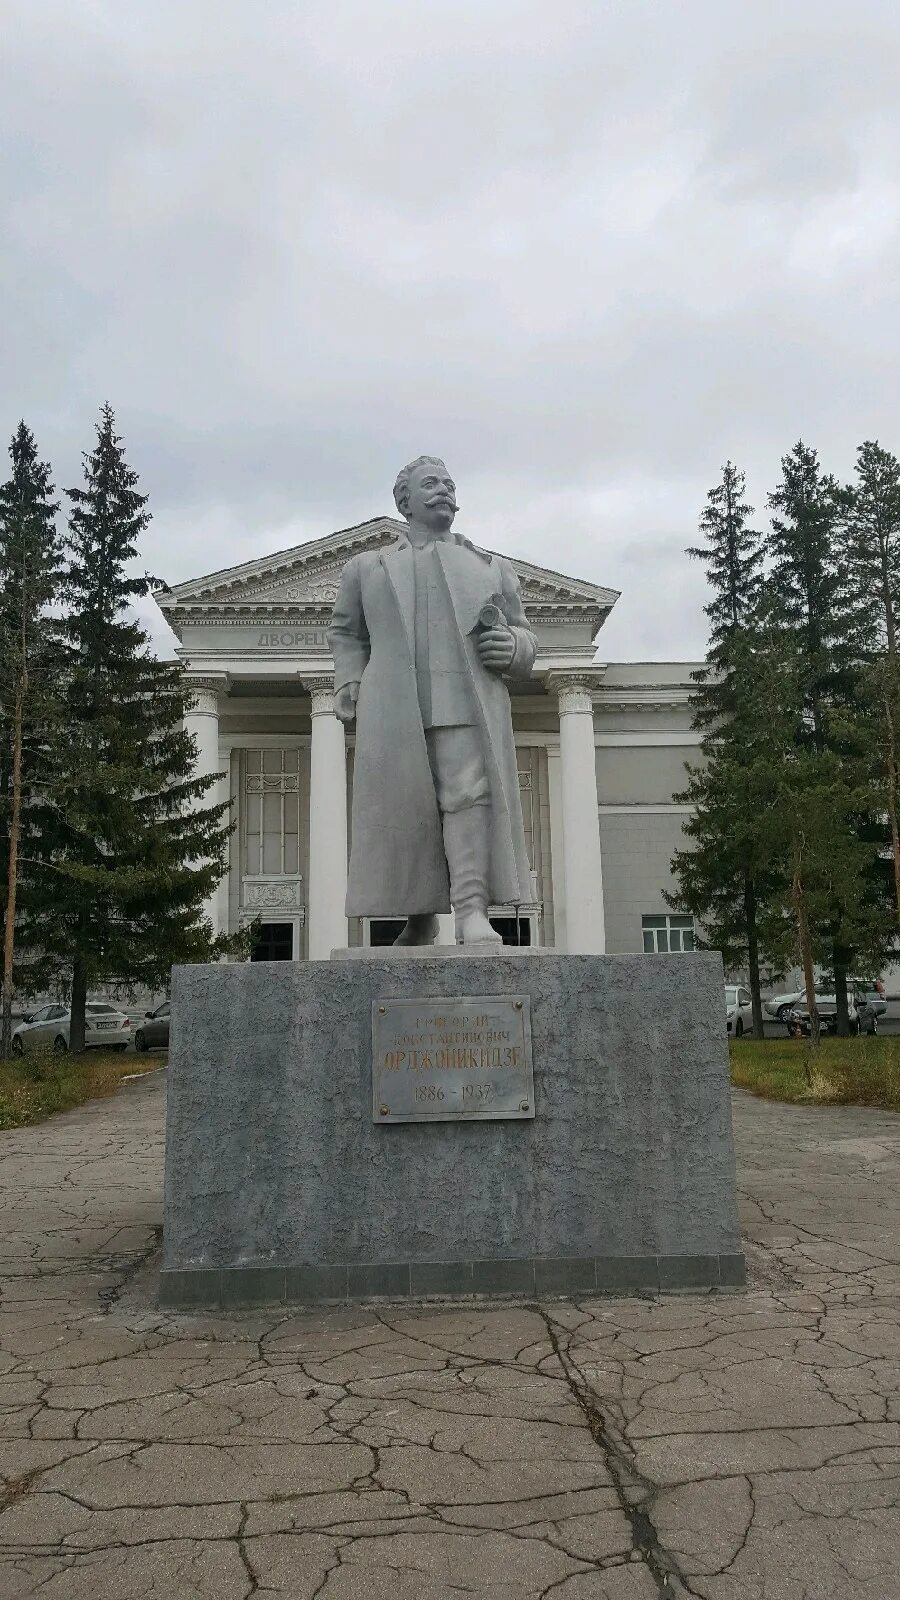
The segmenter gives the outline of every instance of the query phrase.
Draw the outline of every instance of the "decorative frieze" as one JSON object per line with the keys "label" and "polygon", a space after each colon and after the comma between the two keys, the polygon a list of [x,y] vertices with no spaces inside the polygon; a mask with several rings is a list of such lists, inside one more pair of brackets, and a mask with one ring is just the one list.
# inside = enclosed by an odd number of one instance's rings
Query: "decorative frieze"
{"label": "decorative frieze", "polygon": [[338,585],[331,583],[321,583],[302,588],[286,588],[281,591],[280,597],[287,601],[291,601],[307,603],[319,603],[331,605],[336,600],[338,592]]}
{"label": "decorative frieze", "polygon": [[245,911],[255,913],[275,910],[301,914],[301,920],[305,913],[303,890],[303,878],[299,876],[293,877],[272,876],[266,877],[246,877],[242,878],[242,906]]}
{"label": "decorative frieze", "polygon": [[253,794],[277,793],[282,794],[299,793],[299,772],[279,772],[277,773],[248,773],[246,780],[246,794]]}

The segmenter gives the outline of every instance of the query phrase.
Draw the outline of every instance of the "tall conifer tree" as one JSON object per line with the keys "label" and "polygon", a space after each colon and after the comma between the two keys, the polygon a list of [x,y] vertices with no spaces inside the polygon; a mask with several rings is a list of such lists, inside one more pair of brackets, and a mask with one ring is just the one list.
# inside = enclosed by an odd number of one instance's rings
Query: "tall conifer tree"
{"label": "tall conifer tree", "polygon": [[732,717],[741,710],[741,689],[747,640],[751,636],[761,594],[763,563],[761,534],[750,525],[755,509],[747,502],[745,474],[728,460],[722,470],[722,480],[710,490],[698,525],[704,542],[688,548],[686,553],[704,564],[711,595],[704,609],[710,625],[706,667],[694,675],[699,688],[694,704],[695,725],[721,730],[725,718]]}
{"label": "tall conifer tree", "polygon": [[778,623],[790,632],[796,644],[800,691],[805,715],[803,736],[821,751],[829,740],[828,713],[848,692],[847,672],[852,653],[847,628],[848,594],[845,575],[838,557],[836,535],[839,507],[837,484],[821,472],[817,452],[800,441],[782,460],[782,481],[768,497],[772,528],[768,546],[772,559],[768,586]]}
{"label": "tall conifer tree", "polygon": [[[884,935],[883,898],[873,894],[873,855],[878,855],[872,827],[879,800],[871,779],[871,759],[858,715],[860,663],[858,617],[839,534],[843,499],[835,480],[822,473],[816,452],[801,441],[782,460],[782,481],[768,499],[772,514],[770,597],[773,620],[790,642],[800,713],[796,728],[798,759],[792,772],[809,775],[808,806],[799,787],[794,795],[797,812],[805,815],[806,862],[819,862],[825,890],[814,906],[818,924],[810,933],[812,944],[828,941],[836,991],[838,1032],[849,1031],[847,973],[853,957],[872,952]],[[814,1012],[816,999],[807,982],[807,1001]],[[815,759],[800,761],[802,752]]]}
{"label": "tall conifer tree", "polygon": [[23,830],[32,784],[42,776],[59,663],[55,647],[57,629],[47,612],[60,584],[61,544],[55,521],[58,503],[54,501],[50,465],[40,460],[33,434],[21,420],[9,448],[13,473],[0,488],[0,771],[0,852],[3,905],[2,999],[0,1007],[0,1057],[7,1058],[10,1049],[14,967],[20,883],[23,873]]}
{"label": "tall conifer tree", "polygon": [[876,888],[879,868],[877,844],[860,825],[873,796],[867,768],[847,761],[846,752],[825,742],[820,749],[810,735],[810,716],[806,696],[808,664],[799,638],[781,625],[776,612],[763,630],[759,682],[761,715],[769,720],[768,750],[758,767],[761,833],[767,837],[772,859],[782,866],[771,878],[760,918],[762,939],[776,968],[799,964],[810,1011],[814,1044],[818,1044],[815,968],[834,962],[836,928],[846,948],[877,970],[883,958],[885,921]]}
{"label": "tall conifer tree", "polygon": [[54,794],[40,814],[43,872],[37,874],[27,907],[32,941],[70,971],[72,1050],[83,1049],[87,990],[117,979],[156,988],[165,984],[172,961],[207,959],[220,948],[201,909],[225,871],[226,804],[204,804],[215,778],[194,776],[195,747],[182,722],[190,698],[177,664],[154,659],[146,633],[128,609],[154,582],[134,570],[138,539],[150,520],[135,472],[128,466],[110,407],[101,408],[95,448],[84,456],[84,486],[69,491],[69,562],[64,589],[68,659],[65,689],[66,745],[59,753]]}
{"label": "tall conifer tree", "polygon": [[860,709],[872,725],[876,767],[882,773],[890,838],[893,885],[897,924],[900,928],[900,461],[875,441],[866,441],[857,449],[856,482],[846,490],[846,558],[862,659],[861,700]]}
{"label": "tall conifer tree", "polygon": [[752,526],[753,510],[746,498],[744,474],[730,461],[724,465],[721,481],[709,492],[699,525],[703,541],[687,553],[704,564],[712,596],[704,608],[711,624],[706,666],[693,675],[698,686],[693,705],[693,725],[701,731],[704,764],[690,769],[688,788],[676,798],[692,807],[684,830],[692,846],[676,852],[672,867],[680,887],[670,903],[689,909],[703,925],[705,942],[722,951],[727,967],[748,966],[755,1033],[762,1037],[758,903],[767,860],[759,837],[759,807],[754,795],[754,757],[768,729],[758,721],[758,706],[752,691],[755,669],[755,633],[762,581],[762,537]]}

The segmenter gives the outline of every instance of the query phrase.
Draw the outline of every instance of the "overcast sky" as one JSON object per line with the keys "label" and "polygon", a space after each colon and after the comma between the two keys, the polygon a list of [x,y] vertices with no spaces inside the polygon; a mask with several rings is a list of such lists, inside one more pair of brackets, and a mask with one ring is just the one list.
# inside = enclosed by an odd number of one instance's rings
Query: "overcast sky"
{"label": "overcast sky", "polygon": [[746,468],[753,502],[762,509],[782,455],[801,435],[843,476],[865,436],[899,451],[900,9],[895,0],[621,0],[176,0],[7,0],[0,90],[3,314],[0,318],[0,426],[7,437],[24,414],[63,486],[76,482],[99,402],[109,399],[154,512],[145,564],[172,584],[390,511],[396,469],[422,451],[443,454],[460,487],[459,531],[496,548],[624,591],[600,643],[607,659],[690,658],[704,651],[703,574],[684,557],[704,495],[728,456]]}

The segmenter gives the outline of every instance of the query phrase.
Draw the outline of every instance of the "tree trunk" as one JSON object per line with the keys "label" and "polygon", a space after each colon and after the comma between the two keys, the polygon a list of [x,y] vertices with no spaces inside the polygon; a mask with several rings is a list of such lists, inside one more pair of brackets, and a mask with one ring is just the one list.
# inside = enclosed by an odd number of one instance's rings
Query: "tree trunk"
{"label": "tree trunk", "polygon": [[892,673],[888,662],[889,671],[885,675],[885,705],[888,748],[887,752],[888,784],[887,807],[890,827],[895,898],[898,924],[900,921],[900,828],[898,824],[898,778],[897,745],[892,687]]}
{"label": "tree trunk", "polygon": [[11,1052],[14,950],[18,876],[18,858],[21,824],[24,696],[23,685],[19,680],[14,707],[12,782],[7,888],[3,948],[2,993],[2,1018],[0,1022],[0,1059],[7,1060]]}
{"label": "tree trunk", "polygon": [[795,845],[795,856],[792,894],[797,925],[797,932],[804,978],[806,1000],[810,1018],[811,1041],[814,1048],[819,1045],[819,1020],[816,1002],[815,984],[812,949],[808,924],[802,878],[802,846],[798,840]]}
{"label": "tree trunk", "polygon": [[844,1038],[849,1037],[850,1031],[846,952],[835,947],[832,958],[833,962],[836,1008],[836,1029],[837,1035]]}
{"label": "tree trunk", "polygon": [[751,873],[747,871],[744,878],[744,907],[748,953],[749,987],[750,987],[754,1037],[760,1039],[764,1038],[759,963],[759,958],[755,887]]}
{"label": "tree trunk", "polygon": [[898,827],[896,771],[892,767],[890,786],[889,809],[889,817],[891,833],[891,842],[895,896],[898,924],[900,924],[900,831]]}
{"label": "tree trunk", "polygon": [[77,955],[73,963],[71,998],[69,1048],[71,1053],[78,1054],[83,1052],[85,1047],[85,1008],[87,989],[85,965],[81,957]]}
{"label": "tree trunk", "polygon": [[890,551],[888,540],[879,528],[881,580],[881,595],[884,612],[886,640],[886,654],[880,663],[884,697],[887,743],[888,793],[887,806],[890,829],[895,897],[898,924],[900,921],[900,828],[898,824],[898,764],[896,716],[897,650],[896,627],[892,589]]}

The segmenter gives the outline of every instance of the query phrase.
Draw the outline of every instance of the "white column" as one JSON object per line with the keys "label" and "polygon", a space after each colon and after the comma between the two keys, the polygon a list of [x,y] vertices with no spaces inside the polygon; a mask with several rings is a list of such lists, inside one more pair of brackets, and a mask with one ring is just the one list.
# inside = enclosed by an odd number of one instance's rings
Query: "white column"
{"label": "white column", "polygon": [[347,784],[344,728],[333,712],[333,680],[325,677],[305,680],[312,702],[312,727],[310,773],[309,874],[307,905],[308,953],[311,960],[328,959],[333,948],[346,948],[348,938],[345,904],[347,884]]}
{"label": "white column", "polygon": [[[194,738],[197,749],[196,776],[216,775],[217,780],[196,803],[198,807],[216,804],[227,798],[226,780],[219,751],[219,691],[225,684],[225,680],[188,676],[187,680],[193,699],[184,719],[186,729]],[[204,904],[203,914],[211,922],[214,932],[218,934],[222,927],[220,916],[220,894],[218,887]]]}
{"label": "white column", "polygon": [[565,896],[565,949],[571,953],[604,953],[605,943],[601,855],[592,697],[590,676],[552,675],[548,681],[558,694],[560,723],[560,778]]}
{"label": "white column", "polygon": [[553,908],[554,948],[560,951],[566,951],[566,906],[565,867],[563,833],[561,759],[559,749],[548,747],[547,754],[550,821],[550,841],[551,883]]}

